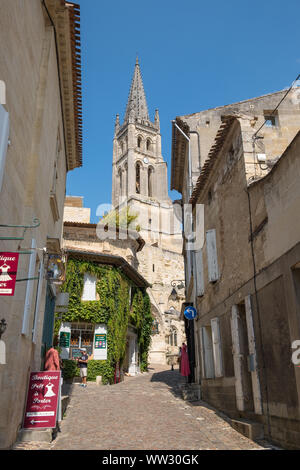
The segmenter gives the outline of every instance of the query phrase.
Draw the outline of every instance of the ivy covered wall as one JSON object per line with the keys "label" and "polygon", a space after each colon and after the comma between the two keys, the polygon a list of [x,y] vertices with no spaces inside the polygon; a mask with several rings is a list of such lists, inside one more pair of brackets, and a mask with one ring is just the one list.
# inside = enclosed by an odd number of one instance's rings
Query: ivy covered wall
{"label": "ivy covered wall", "polygon": [[[103,265],[90,261],[69,258],[67,266],[66,279],[61,291],[69,293],[69,303],[68,312],[63,315],[61,320],[55,319],[55,336],[59,331],[61,322],[78,322],[103,323],[107,325],[107,341],[108,349],[106,361],[90,361],[88,369],[100,368],[102,372],[98,374],[103,376],[105,382],[113,383],[115,366],[118,362],[122,365],[126,352],[126,340],[128,325],[132,325],[137,329],[140,366],[141,371],[147,370],[148,364],[148,355],[151,339],[151,329],[153,318],[151,314],[150,300],[146,290],[138,287],[119,269],[112,266]],[[100,300],[92,301],[81,301],[84,279],[84,273],[89,273],[97,278],[96,289]],[[72,364],[64,367],[69,370],[74,369]]]}

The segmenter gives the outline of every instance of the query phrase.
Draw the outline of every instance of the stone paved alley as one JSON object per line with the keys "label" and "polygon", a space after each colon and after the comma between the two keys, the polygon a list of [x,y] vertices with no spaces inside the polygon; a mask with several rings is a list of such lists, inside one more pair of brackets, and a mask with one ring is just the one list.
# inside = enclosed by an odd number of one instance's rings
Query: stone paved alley
{"label": "stone paved alley", "polygon": [[50,445],[24,444],[15,448],[29,449],[80,450],[211,450],[245,450],[262,449],[269,446],[260,445],[246,438],[237,432],[212,409],[202,402],[186,402],[180,396],[178,386],[183,380],[178,371],[166,370],[162,367],[156,366],[147,373],[134,377],[126,377],[124,382],[113,386],[98,386],[94,383],[88,383],[86,390],[74,383],[70,402],[61,426],[61,431]]}

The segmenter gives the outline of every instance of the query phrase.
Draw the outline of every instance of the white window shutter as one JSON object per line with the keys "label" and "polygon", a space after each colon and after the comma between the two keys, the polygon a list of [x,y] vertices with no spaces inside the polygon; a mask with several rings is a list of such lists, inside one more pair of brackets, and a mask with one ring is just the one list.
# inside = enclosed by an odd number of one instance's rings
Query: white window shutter
{"label": "white window shutter", "polygon": [[204,327],[203,330],[203,341],[204,351],[205,373],[205,377],[208,378],[214,378],[215,376],[214,364],[213,351],[213,347],[212,340],[211,331],[210,327]]}
{"label": "white window shutter", "polygon": [[6,363],[6,346],[4,341],[2,340],[0,340],[0,364],[5,365]]}
{"label": "white window shutter", "polygon": [[204,352],[204,341],[203,336],[204,336],[203,332],[204,328],[202,327],[200,327],[199,332],[199,345],[200,349],[201,367],[201,374],[204,379],[205,377],[205,369]]}
{"label": "white window shutter", "polygon": [[40,302],[41,298],[42,290],[43,286],[44,270],[44,265],[43,260],[40,261],[39,270],[39,275],[38,286],[36,302],[35,311],[34,321],[33,332],[33,336],[32,340],[34,344],[36,344],[40,318],[39,317]]}
{"label": "white window shutter", "polygon": [[200,250],[195,252],[195,267],[194,274],[196,277],[196,296],[203,296],[204,294],[204,282],[203,261],[203,255],[202,250]]}
{"label": "white window shutter", "polygon": [[255,414],[262,414],[262,400],[261,395],[260,382],[257,367],[257,359],[255,339],[253,320],[252,308],[251,299],[251,295],[248,295],[245,299],[246,320],[247,326],[248,341],[249,349],[249,353],[251,357],[252,368],[251,372],[252,386]]}
{"label": "white window shutter", "polygon": [[96,300],[96,277],[88,273],[84,273],[84,284],[82,298],[83,301],[92,300],[90,301]]}
{"label": "white window shutter", "polygon": [[6,158],[8,144],[9,138],[9,114],[1,104],[0,105],[0,192],[2,186],[4,174]]}
{"label": "white window shutter", "polygon": [[185,267],[186,275],[186,283],[188,289],[188,287],[190,282],[191,276],[191,251],[187,250],[189,251],[186,251],[186,263]]}
{"label": "white window shutter", "polygon": [[218,377],[222,377],[224,374],[223,367],[222,348],[220,330],[220,325],[219,318],[215,318],[211,320],[212,335],[213,349],[214,362],[215,370],[215,376]]}
{"label": "white window shutter", "polygon": [[208,263],[208,270],[209,282],[214,282],[218,280],[219,278],[219,272],[217,255],[216,232],[215,228],[207,231],[206,234],[207,259]]}
{"label": "white window shutter", "polygon": [[233,355],[235,378],[235,385],[236,395],[237,409],[241,411],[245,410],[245,400],[243,383],[242,374],[242,359],[240,338],[239,325],[239,314],[237,305],[232,305],[231,327],[232,337],[233,351]]}
{"label": "white window shutter", "polygon": [[36,261],[37,254],[36,247],[36,240],[32,239],[31,247],[32,251],[29,262],[28,276],[29,280],[27,280],[26,292],[25,301],[24,312],[23,316],[22,333],[24,335],[28,335],[29,331],[29,324],[31,313],[32,302],[33,296],[33,290],[35,282],[32,278],[35,277]]}

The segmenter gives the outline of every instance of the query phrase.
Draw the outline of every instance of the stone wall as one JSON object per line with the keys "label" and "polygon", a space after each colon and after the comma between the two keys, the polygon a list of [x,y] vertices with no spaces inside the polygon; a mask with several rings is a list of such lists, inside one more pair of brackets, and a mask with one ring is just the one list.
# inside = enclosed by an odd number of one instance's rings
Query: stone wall
{"label": "stone wall", "polygon": [[[265,176],[247,186],[247,157],[244,152],[243,127],[236,122],[225,140],[197,202],[205,204],[205,230],[216,229],[216,247],[219,276],[215,282],[208,282],[208,266],[207,243],[203,247],[204,296],[196,296],[199,316],[196,326],[197,377],[204,376],[200,336],[202,327],[210,327],[212,319],[218,318],[220,323],[221,346],[223,367],[223,377],[201,377],[203,398],[231,416],[258,421],[264,424],[265,435],[287,448],[297,448],[300,443],[299,422],[300,371],[292,362],[292,342],[300,337],[299,317],[300,305],[299,300],[300,226],[295,215],[300,203],[299,181],[300,168],[299,164],[300,134],[296,135],[276,164]],[[239,309],[241,352],[243,357],[241,382],[243,391],[244,409],[237,403],[237,390],[233,386],[237,380],[237,373],[233,365],[232,312],[234,305]],[[257,367],[249,370],[248,360],[250,356],[249,329],[245,314],[245,298],[251,298]],[[242,133],[242,145],[229,167],[227,156],[228,144],[236,139]],[[260,389],[262,414],[255,407],[255,394]]]}
{"label": "stone wall", "polygon": [[[9,112],[10,122],[10,144],[8,148],[3,183],[0,194],[1,207],[0,224],[31,225],[34,217],[38,217],[41,225],[37,228],[27,229],[24,241],[5,241],[1,243],[1,251],[16,251],[20,248],[26,251],[31,247],[31,240],[35,238],[37,247],[37,258],[34,276],[38,276],[39,263],[43,260],[43,250],[51,238],[60,243],[67,167],[67,157],[64,145],[64,133],[54,32],[39,0],[31,0],[27,2],[16,0],[2,2],[0,24],[1,57],[0,62],[1,79],[6,83],[6,100],[5,109]],[[6,345],[6,364],[0,364],[0,448],[7,448],[13,443],[22,424],[28,380],[30,371],[41,369],[42,359],[41,355],[46,289],[47,282],[44,278],[41,294],[36,326],[36,343],[33,342],[32,329],[34,325],[35,303],[37,292],[37,280],[33,281],[33,290],[27,330],[22,333],[26,289],[29,282],[17,282],[14,297],[0,297],[0,310],[7,323],[7,329],[2,338]],[[26,278],[28,274],[29,255],[21,254],[19,259],[18,278]],[[22,228],[16,229],[1,229],[1,236],[21,236],[23,232]]]}

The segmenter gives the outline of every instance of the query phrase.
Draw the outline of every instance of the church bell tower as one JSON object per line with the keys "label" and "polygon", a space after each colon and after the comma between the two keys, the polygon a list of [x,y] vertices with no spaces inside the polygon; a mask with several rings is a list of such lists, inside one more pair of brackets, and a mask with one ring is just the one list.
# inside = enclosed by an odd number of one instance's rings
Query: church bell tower
{"label": "church bell tower", "polygon": [[150,121],[146,99],[139,62],[137,57],[135,66],[125,113],[124,121],[121,126],[119,115],[116,116],[113,149],[112,199],[113,207],[119,207],[122,200],[127,200],[128,204],[133,199],[142,203],[170,202],[168,195],[167,166],[161,154],[161,146],[160,123],[158,110],[155,111],[154,121]]}
{"label": "church bell tower", "polygon": [[[152,315],[157,325],[157,332],[152,336],[151,349],[149,355],[149,362],[165,364],[170,339],[175,335],[178,340],[178,344],[184,340],[184,326],[179,318],[183,297],[179,294],[175,302],[170,297],[172,289],[171,279],[183,279],[182,235],[180,221],[176,219],[173,203],[168,194],[167,165],[162,156],[161,147],[160,120],[158,110],[155,111],[154,120],[150,120],[146,98],[139,63],[137,58],[135,66],[123,123],[121,124],[119,115],[116,116],[113,146],[112,199],[112,205],[118,209],[127,204],[132,214],[139,216],[135,222],[140,226],[140,235],[145,242],[143,249],[137,254],[138,264],[138,270],[152,287],[147,290],[150,298]],[[172,321],[172,332],[170,328],[170,319],[165,317],[165,311],[176,312]],[[175,352],[179,348],[172,343]]]}

